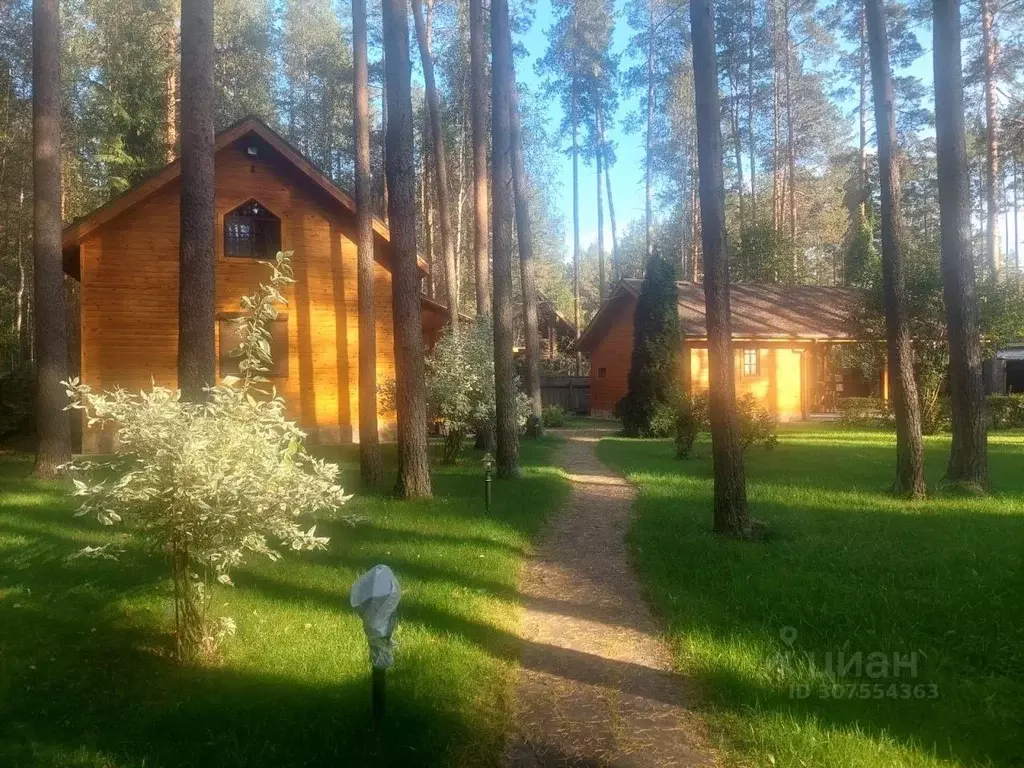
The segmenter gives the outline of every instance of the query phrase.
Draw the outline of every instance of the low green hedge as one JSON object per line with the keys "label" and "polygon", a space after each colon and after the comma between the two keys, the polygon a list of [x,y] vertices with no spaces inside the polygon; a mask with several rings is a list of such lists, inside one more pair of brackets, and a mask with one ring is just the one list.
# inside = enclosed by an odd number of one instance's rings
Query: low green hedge
{"label": "low green hedge", "polygon": [[[890,403],[881,398],[871,397],[849,397],[840,399],[837,404],[840,423],[846,426],[862,428],[867,427],[893,428],[894,420]],[[996,430],[1024,428],[1024,393],[1004,395],[988,395],[987,402],[990,430]],[[935,429],[924,429],[926,433],[949,430],[950,420],[950,408],[948,396],[939,400],[935,415]]]}

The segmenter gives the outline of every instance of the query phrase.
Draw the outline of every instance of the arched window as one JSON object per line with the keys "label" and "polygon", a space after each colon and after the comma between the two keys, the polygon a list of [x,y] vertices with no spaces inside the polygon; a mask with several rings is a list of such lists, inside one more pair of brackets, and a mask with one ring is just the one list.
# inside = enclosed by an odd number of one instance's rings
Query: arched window
{"label": "arched window", "polygon": [[253,198],[227,214],[224,221],[224,254],[229,257],[273,259],[281,248],[281,220]]}

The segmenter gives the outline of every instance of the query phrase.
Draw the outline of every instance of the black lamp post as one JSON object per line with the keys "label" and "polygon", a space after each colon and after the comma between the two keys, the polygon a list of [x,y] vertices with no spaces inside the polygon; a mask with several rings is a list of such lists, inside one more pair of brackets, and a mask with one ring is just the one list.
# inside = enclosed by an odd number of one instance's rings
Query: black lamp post
{"label": "black lamp post", "polygon": [[484,469],[485,511],[489,513],[491,505],[492,489],[491,491],[492,481],[492,473],[494,465],[494,460],[489,452],[484,455],[482,462]]}

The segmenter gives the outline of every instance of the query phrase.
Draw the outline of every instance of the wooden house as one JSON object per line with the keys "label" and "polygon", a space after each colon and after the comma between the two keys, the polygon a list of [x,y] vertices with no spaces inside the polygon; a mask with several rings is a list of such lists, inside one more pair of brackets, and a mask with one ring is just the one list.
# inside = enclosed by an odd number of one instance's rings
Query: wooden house
{"label": "wooden house", "polygon": [[[231,320],[239,314],[239,298],[253,291],[269,275],[265,261],[279,250],[292,251],[296,283],[286,292],[287,304],[274,326],[274,383],[286,399],[293,418],[319,443],[358,441],[358,349],[356,220],[354,200],[264,123],[250,117],[219,133],[215,141],[216,279],[216,335],[219,375],[230,373],[234,360],[227,355],[237,341]],[[95,389],[148,387],[152,382],[176,387],[180,166],[176,160],[142,183],[66,228],[62,237],[65,272],[80,282],[80,299],[70,338],[77,340],[78,375]],[[375,305],[378,382],[394,378],[394,345],[391,280],[392,256],[386,224],[375,218]],[[444,306],[423,302],[425,345],[448,318]],[[109,436],[88,430],[81,440],[86,453],[110,450]],[[393,426],[393,414],[380,412],[380,427],[385,437]]]}
{"label": "wooden house", "polygon": [[[863,305],[863,296],[858,290],[833,287],[735,284],[731,288],[731,317],[737,397],[750,393],[782,421],[804,420],[814,413],[831,411],[835,397],[844,394],[867,394],[851,372],[836,371],[830,364],[829,347],[857,340],[857,316]],[[590,355],[590,407],[592,415],[612,415],[619,400],[626,394],[634,340],[634,317],[641,280],[623,279],[616,285],[579,340],[579,348]],[[704,289],[701,283],[681,282],[677,284],[678,310],[683,337],[679,366],[684,391],[707,391],[709,377]]]}

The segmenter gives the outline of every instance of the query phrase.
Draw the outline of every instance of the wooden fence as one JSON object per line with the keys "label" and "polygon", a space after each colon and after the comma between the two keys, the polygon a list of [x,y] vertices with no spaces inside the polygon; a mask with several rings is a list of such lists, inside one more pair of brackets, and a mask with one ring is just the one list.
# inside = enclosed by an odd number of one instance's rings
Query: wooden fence
{"label": "wooden fence", "polygon": [[541,376],[541,389],[542,401],[545,406],[552,405],[558,405],[570,413],[585,414],[589,413],[590,393],[590,381],[588,376]]}

